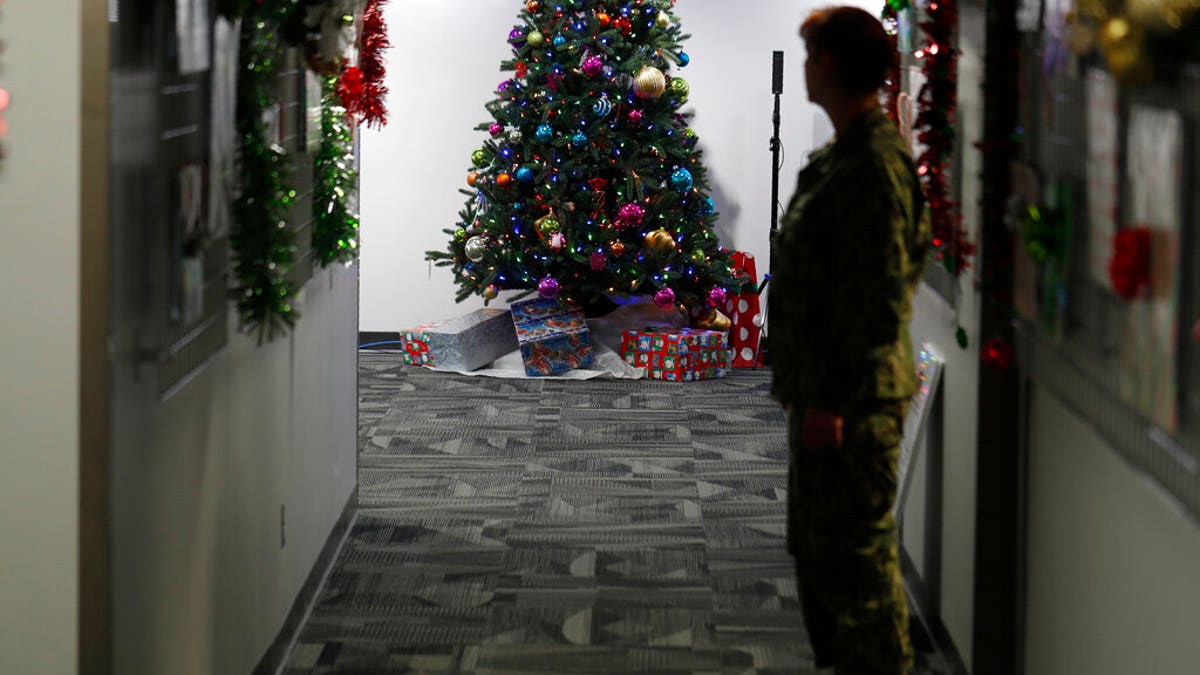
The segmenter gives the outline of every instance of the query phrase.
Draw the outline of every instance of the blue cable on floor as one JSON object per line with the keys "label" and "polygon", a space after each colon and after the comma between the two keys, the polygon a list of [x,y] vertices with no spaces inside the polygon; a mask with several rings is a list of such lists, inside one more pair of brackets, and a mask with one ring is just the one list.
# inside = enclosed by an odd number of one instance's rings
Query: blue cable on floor
{"label": "blue cable on floor", "polygon": [[359,350],[377,346],[397,344],[402,344],[405,342],[398,340],[396,341],[386,341],[363,344],[358,346]]}

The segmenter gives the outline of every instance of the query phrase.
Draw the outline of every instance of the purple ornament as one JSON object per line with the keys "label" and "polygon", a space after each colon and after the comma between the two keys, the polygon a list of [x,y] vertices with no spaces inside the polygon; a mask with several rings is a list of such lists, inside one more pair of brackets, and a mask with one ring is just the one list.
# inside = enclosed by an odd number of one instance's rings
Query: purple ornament
{"label": "purple ornament", "polygon": [[503,131],[503,126],[497,122],[492,122],[489,128],[489,132],[491,136],[496,137],[500,135]]}
{"label": "purple ornament", "polygon": [[654,303],[659,307],[663,309],[667,309],[673,306],[675,301],[675,293],[670,287],[659,290],[654,297]]}
{"label": "purple ornament", "polygon": [[634,227],[640,225],[644,216],[644,211],[641,206],[634,203],[628,203],[619,208],[616,226],[619,228]]}
{"label": "purple ornament", "polygon": [[640,124],[643,118],[643,114],[641,110],[637,109],[632,109],[628,114],[628,120],[633,124]]}
{"label": "purple ornament", "polygon": [[503,93],[512,87],[513,83],[511,80],[505,80],[498,85],[497,89],[497,93]]}
{"label": "purple ornament", "polygon": [[602,59],[598,56],[594,55],[590,55],[584,59],[581,67],[582,71],[589,77],[593,77],[601,72],[604,66]]}
{"label": "purple ornament", "polygon": [[524,41],[525,37],[525,34],[522,28],[518,27],[514,27],[510,32],[508,39],[510,43],[516,43]]}
{"label": "purple ornament", "polygon": [[561,289],[559,282],[551,276],[546,276],[539,281],[538,286],[539,295],[543,298],[550,299],[557,297]]}
{"label": "purple ornament", "polygon": [[722,288],[718,286],[714,286],[707,294],[707,303],[709,307],[716,308],[725,304],[727,297],[727,292]]}

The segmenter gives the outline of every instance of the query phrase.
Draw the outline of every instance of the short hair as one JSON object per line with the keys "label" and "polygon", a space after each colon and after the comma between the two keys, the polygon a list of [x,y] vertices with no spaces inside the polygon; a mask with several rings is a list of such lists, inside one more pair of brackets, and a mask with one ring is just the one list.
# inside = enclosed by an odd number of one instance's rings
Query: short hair
{"label": "short hair", "polygon": [[865,10],[848,6],[841,6],[814,10],[800,26],[800,35],[812,51],[829,53],[836,65],[841,86],[850,95],[863,95],[877,91],[881,88],[899,65],[899,57],[894,39],[888,34],[879,20]]}

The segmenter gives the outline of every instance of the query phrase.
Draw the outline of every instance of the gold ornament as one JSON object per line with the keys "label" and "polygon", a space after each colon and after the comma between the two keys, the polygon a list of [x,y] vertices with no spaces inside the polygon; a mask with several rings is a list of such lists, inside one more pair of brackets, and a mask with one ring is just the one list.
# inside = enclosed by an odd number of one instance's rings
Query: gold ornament
{"label": "gold ornament", "polygon": [[664,11],[660,11],[656,17],[655,22],[658,28],[666,30],[670,26],[671,22],[670,16]]}
{"label": "gold ornament", "polygon": [[554,214],[550,213],[535,221],[535,226],[540,236],[544,238],[549,236],[559,231],[561,226],[560,222]]}
{"label": "gold ornament", "polygon": [[494,284],[488,286],[484,289],[481,296],[487,300],[491,300],[496,298],[498,294],[498,289]]}
{"label": "gold ornament", "polygon": [[634,79],[634,89],[635,93],[639,98],[646,99],[652,99],[657,98],[663,94],[666,88],[666,81],[665,76],[661,70],[652,66],[644,66],[636,75]]}
{"label": "gold ornament", "polygon": [[653,252],[660,254],[665,254],[674,250],[675,246],[674,238],[666,231],[660,228],[651,232],[646,235],[645,240],[646,247]]}
{"label": "gold ornament", "polygon": [[704,313],[696,322],[696,327],[708,330],[726,331],[730,330],[732,324],[731,320],[718,309],[713,308]]}
{"label": "gold ornament", "polygon": [[610,246],[610,251],[613,257],[620,257],[624,254],[625,250],[625,244],[621,241],[618,240],[613,242]]}

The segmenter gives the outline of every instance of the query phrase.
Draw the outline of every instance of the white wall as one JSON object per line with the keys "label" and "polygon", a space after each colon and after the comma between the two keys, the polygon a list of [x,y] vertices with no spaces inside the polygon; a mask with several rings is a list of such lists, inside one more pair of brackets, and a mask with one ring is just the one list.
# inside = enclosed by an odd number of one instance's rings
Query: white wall
{"label": "white wall", "polygon": [[[7,675],[63,675],[76,672],[77,636],[79,443],[80,235],[81,22],[79,0],[59,0],[47,3],[7,2],[0,17],[0,39],[7,43],[0,55],[0,83],[13,98],[4,115],[10,130],[3,142],[7,155],[0,162],[0,316],[5,317],[0,337],[0,536],[0,673]],[[53,25],[54,39],[47,39],[46,27]]]}
{"label": "white wall", "polygon": [[[914,344],[932,343],[946,360],[943,385],[943,494],[940,605],[940,615],[965,663],[971,664],[973,623],[977,421],[979,368],[979,345],[985,338],[979,334],[979,295],[974,289],[973,269],[960,282],[957,309],[923,284],[915,301],[911,333]],[[981,6],[960,6],[960,46],[958,102],[963,131],[962,194],[960,200],[965,226],[972,241],[978,241],[980,211],[982,156],[974,146],[982,136],[983,109],[982,90],[985,18]],[[923,557],[925,468],[923,463],[914,468],[914,477],[905,518],[905,544],[922,576],[929,567]],[[959,348],[955,334],[959,325],[968,333],[968,349]]]}
{"label": "white wall", "polygon": [[[150,411],[116,410],[116,416],[146,414],[148,428],[143,439],[125,439],[113,449],[113,537],[115,672],[123,675],[249,673],[280,629],[285,616],[356,483],[356,269],[339,268],[320,273],[305,287],[301,319],[292,335],[259,348],[252,339],[238,335],[212,365],[174,397]],[[280,505],[287,506],[287,544],[280,545]]]}
{"label": "white wall", "polygon": [[[421,322],[458,315],[483,304],[476,296],[459,306],[454,305],[455,286],[448,270],[427,267],[424,251],[445,248],[449,240],[441,230],[454,227],[466,199],[457,189],[464,187],[470,154],[487,136],[473,127],[489,118],[483,106],[506,75],[499,71],[500,62],[512,55],[505,40],[523,3],[517,0],[476,0],[468,7],[461,3],[394,0],[384,8],[389,25],[399,34],[387,56],[391,120],[382,131],[366,130],[362,142],[362,285],[360,330],[368,331],[398,330]],[[832,131],[822,113],[806,101],[803,73],[804,50],[797,29],[810,10],[828,3],[814,1],[761,0],[733,5],[715,0],[690,0],[675,7],[684,30],[694,36],[682,46],[691,57],[691,65],[675,71],[691,84],[690,104],[713,191],[721,218],[717,226],[726,247],[756,254],[760,276],[766,271],[770,209],[772,111],[771,66],[773,49],[786,52],[781,137],[786,149],[779,197],[785,205],[816,136],[823,143]],[[874,0],[851,0],[875,13],[882,4]],[[454,46],[455,58],[430,58],[430,54],[445,54],[448,43]]]}
{"label": "white wall", "polygon": [[1153,487],[1120,458],[1118,454],[1047,390],[1034,386],[1031,403],[1029,481],[1028,622],[1025,672],[1029,675],[1127,675],[1131,673],[1178,675],[1196,674],[1197,610],[1200,605],[1200,528],[1174,511]]}

